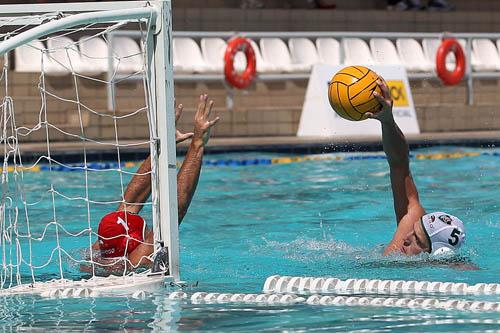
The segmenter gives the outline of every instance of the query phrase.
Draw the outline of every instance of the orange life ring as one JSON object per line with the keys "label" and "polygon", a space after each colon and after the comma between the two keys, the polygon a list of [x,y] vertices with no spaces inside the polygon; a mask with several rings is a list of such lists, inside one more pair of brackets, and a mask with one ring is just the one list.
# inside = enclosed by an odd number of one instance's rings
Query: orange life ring
{"label": "orange life ring", "polygon": [[[446,85],[455,85],[459,83],[463,78],[465,73],[466,63],[466,58],[461,46],[456,39],[452,38],[443,40],[436,53],[436,69],[438,76],[442,81]],[[453,52],[455,56],[456,65],[454,71],[449,71],[446,67],[446,57],[449,52]]]}
{"label": "orange life ring", "polygon": [[[230,39],[227,46],[224,57],[225,64],[224,69],[225,78],[228,83],[234,87],[239,89],[243,89],[249,86],[253,81],[256,75],[256,60],[255,53],[248,39],[237,36]],[[238,51],[244,52],[247,62],[246,68],[242,73],[238,73],[234,67],[234,58]]]}

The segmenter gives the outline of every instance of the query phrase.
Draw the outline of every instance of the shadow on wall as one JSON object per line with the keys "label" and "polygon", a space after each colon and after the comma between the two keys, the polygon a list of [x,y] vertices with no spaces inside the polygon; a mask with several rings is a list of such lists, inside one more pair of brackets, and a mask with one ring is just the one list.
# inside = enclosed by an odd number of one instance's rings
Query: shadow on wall
{"label": "shadow on wall", "polygon": [[[278,8],[286,9],[293,8],[301,9],[312,8],[319,8],[332,9],[336,7],[343,9],[368,9],[385,8],[385,0],[288,0],[284,1],[282,0],[210,0],[203,4],[204,8]],[[174,8],[200,8],[200,0],[176,0],[174,3]]]}

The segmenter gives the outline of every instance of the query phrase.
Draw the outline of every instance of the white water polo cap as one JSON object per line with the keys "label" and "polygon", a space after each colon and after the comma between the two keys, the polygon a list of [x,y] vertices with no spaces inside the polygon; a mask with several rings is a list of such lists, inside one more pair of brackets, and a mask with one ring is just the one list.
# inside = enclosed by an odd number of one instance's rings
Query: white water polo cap
{"label": "white water polo cap", "polygon": [[452,215],[442,212],[434,212],[421,217],[422,225],[426,233],[428,240],[431,245],[431,249],[430,253],[433,255],[451,254],[460,248],[465,241],[466,233],[463,222],[458,218]]}

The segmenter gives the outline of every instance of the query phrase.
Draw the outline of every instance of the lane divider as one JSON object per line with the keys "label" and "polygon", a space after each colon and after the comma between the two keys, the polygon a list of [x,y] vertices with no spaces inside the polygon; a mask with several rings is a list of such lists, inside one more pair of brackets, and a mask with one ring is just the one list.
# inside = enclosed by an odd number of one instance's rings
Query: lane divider
{"label": "lane divider", "polygon": [[[41,166],[37,165],[36,165],[32,167],[19,167],[16,169],[20,172],[21,170],[25,172],[37,172],[41,171]],[[15,167],[14,166],[10,166],[7,168],[7,172],[11,173],[15,171]],[[0,172],[2,172],[5,170],[2,168],[0,168]]]}
{"label": "lane divider", "polygon": [[[343,161],[366,160],[384,160],[387,158],[382,154],[364,154],[362,155],[351,155],[341,156],[319,155],[296,156],[273,158],[239,159],[207,159],[203,161],[203,165],[208,166],[241,166],[287,164],[309,161]],[[500,157],[500,152],[470,152],[460,153],[455,153],[415,154],[417,155],[410,154],[410,158],[420,160],[428,159],[431,160],[454,159],[469,157],[486,156],[491,156]],[[27,172],[51,171],[62,172],[82,172],[86,169],[84,164],[52,165],[52,168],[47,164],[44,164],[31,167],[18,167],[17,170]],[[140,166],[141,162],[127,162],[119,164],[116,162],[94,162],[92,163],[87,163],[87,169],[91,171],[130,168],[135,168]],[[14,166],[9,166],[6,172],[14,172]],[[176,167],[180,167],[181,163],[179,160]],[[3,168],[0,168],[0,172],[3,172]]]}
{"label": "lane divider", "polygon": [[[238,160],[234,159],[209,160],[205,160],[203,164],[210,166],[237,166],[260,165],[287,164],[308,161],[334,161],[371,160],[385,160],[386,156],[382,154],[370,154],[366,155],[355,155],[339,156],[317,155],[286,157],[263,159],[242,159]],[[410,154],[410,158],[414,158],[419,160],[428,159],[436,160],[447,159],[455,159],[467,157],[486,156],[495,156],[500,157],[500,153],[493,153],[485,152],[481,153],[477,152],[468,152],[464,153],[447,153],[425,154],[415,154],[417,155]]]}
{"label": "lane divider", "polygon": [[[340,296],[318,295],[312,295],[307,298],[289,294],[240,294],[195,292],[190,297],[186,292],[178,291],[169,294],[168,298],[171,300],[188,300],[195,304],[220,304],[235,303],[265,305],[284,305],[305,304],[319,306],[364,306],[410,308],[433,309],[468,311],[500,312],[500,302],[462,300],[458,299],[444,300],[433,298],[414,298],[380,297]],[[491,323],[500,323],[500,320],[496,320]]]}
{"label": "lane divider", "polygon": [[469,285],[465,283],[426,281],[387,280],[353,279],[342,280],[335,278],[313,277],[296,277],[275,275],[267,278],[263,287],[263,292],[268,293],[345,293],[365,293],[388,294],[398,293],[421,294],[432,294],[430,293],[465,295],[467,294],[500,295],[500,284],[494,283],[478,283],[474,285]]}
{"label": "lane divider", "polygon": [[483,155],[486,156],[500,156],[500,153],[493,153],[483,152],[485,153],[473,152],[460,153],[456,152],[458,153],[446,153],[424,154],[419,154],[415,155],[416,159],[431,159],[435,160],[446,159],[456,159],[466,157],[474,157]]}

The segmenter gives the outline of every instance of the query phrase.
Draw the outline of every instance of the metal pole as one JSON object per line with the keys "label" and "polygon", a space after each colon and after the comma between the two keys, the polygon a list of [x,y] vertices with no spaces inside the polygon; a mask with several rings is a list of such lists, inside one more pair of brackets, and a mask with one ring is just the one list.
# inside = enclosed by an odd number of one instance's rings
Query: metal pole
{"label": "metal pole", "polygon": [[154,84],[156,96],[155,100],[156,104],[152,107],[156,107],[158,142],[159,203],[160,217],[160,241],[168,248],[169,256],[170,273],[177,281],[179,277],[179,253],[178,222],[177,187],[176,153],[175,134],[174,95],[172,44],[172,17],[170,0],[159,0],[154,2],[160,7],[160,14],[157,19],[156,28],[159,33],[155,36],[154,57]]}
{"label": "metal pole", "polygon": [[[173,37],[189,37],[193,38],[214,37],[228,38],[236,34],[244,35],[249,38],[254,38],[277,37],[283,38],[300,37],[310,38],[329,37],[340,39],[340,44],[339,51],[342,64],[345,59],[345,51],[342,39],[354,37],[365,39],[382,37],[390,39],[405,38],[434,38],[439,39],[444,35],[441,33],[398,33],[390,32],[386,33],[376,32],[287,32],[280,31],[270,32],[229,32],[231,31],[217,32],[179,31],[173,31]],[[500,72],[473,72],[471,61],[472,57],[472,51],[471,40],[477,38],[500,39],[500,33],[455,33],[453,37],[466,39],[466,84],[467,90],[466,103],[473,106],[474,100],[474,90],[473,83],[475,78],[500,78]],[[224,77],[220,74],[177,74],[174,78],[178,82],[223,81]],[[309,78],[308,73],[292,73],[288,74],[258,74],[255,81],[305,80]],[[428,73],[408,73],[408,78],[414,80],[437,80],[435,73]],[[117,31],[116,34],[133,36],[139,32],[136,31]],[[232,103],[230,96],[227,96],[226,101],[228,108]],[[130,80],[137,79],[131,76]]]}
{"label": "metal pole", "polygon": [[122,1],[92,2],[88,2],[58,3],[30,4],[18,4],[0,5],[0,13],[14,16],[23,15],[31,15],[39,13],[41,14],[61,12],[62,5],[65,13],[86,12],[107,11],[112,10],[132,8],[139,8],[148,6],[149,1]]}
{"label": "metal pole", "polygon": [[344,64],[345,58],[344,41],[343,39],[342,39],[339,44],[340,44],[339,50],[339,54],[340,64]]}
{"label": "metal pole", "polygon": [[150,7],[145,7],[143,8],[116,10],[112,10],[95,13],[88,13],[78,14],[52,21],[41,25],[14,36],[0,43],[0,55],[1,55],[14,49],[19,46],[26,44],[36,39],[54,32],[59,31],[83,24],[89,24],[106,23],[127,20],[155,17],[155,11]]}
{"label": "metal pole", "polygon": [[[251,32],[225,31],[221,32],[207,31],[173,31],[173,37],[186,37],[195,38],[212,37],[229,38],[237,34],[243,35],[247,38],[265,38],[269,37],[288,38],[296,37],[313,38],[325,37],[340,38],[360,38],[364,39],[377,38],[385,38],[393,40],[400,38],[414,38],[418,39],[429,38],[434,38],[439,39],[443,36],[443,32],[427,33],[395,32],[367,32],[337,31],[333,32],[317,31],[292,32],[284,31],[262,32]],[[454,38],[479,38],[500,39],[500,33],[453,33]]]}
{"label": "metal pole", "polygon": [[113,34],[107,32],[108,50],[108,59],[107,80],[108,84],[107,85],[107,91],[108,89],[107,98],[107,109],[110,111],[115,111],[116,104],[115,103],[115,79],[113,76],[114,68],[113,45],[112,38],[113,40]]}
{"label": "metal pole", "polygon": [[467,38],[466,49],[466,64],[467,86],[467,103],[469,106],[473,105],[474,99],[473,85],[472,64],[472,53],[471,42],[471,38]]}

